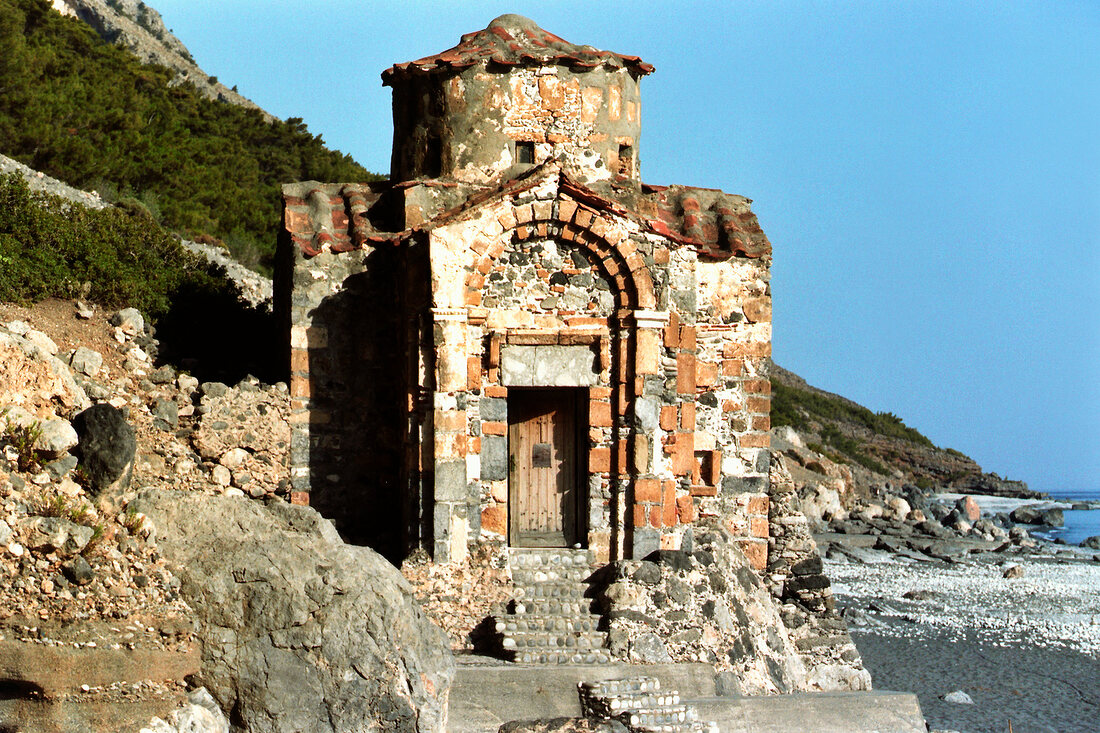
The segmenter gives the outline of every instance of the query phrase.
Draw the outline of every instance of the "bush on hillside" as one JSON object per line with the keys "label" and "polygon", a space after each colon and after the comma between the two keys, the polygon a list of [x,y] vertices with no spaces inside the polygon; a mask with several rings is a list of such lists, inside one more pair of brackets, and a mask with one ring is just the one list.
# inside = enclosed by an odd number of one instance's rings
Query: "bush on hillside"
{"label": "bush on hillside", "polygon": [[20,175],[0,176],[0,301],[30,303],[49,297],[84,297],[107,308],[134,306],[156,319],[169,312],[173,299],[184,293],[235,294],[232,285],[209,266],[186,251],[176,239],[157,226],[146,213],[110,208],[95,210],[48,194],[32,192]]}
{"label": "bush on hillside", "polygon": [[928,447],[934,447],[933,443],[918,431],[905,425],[901,418],[888,412],[876,413],[868,409],[839,398],[784,385],[777,380],[772,381],[771,425],[776,426],[789,425],[797,429],[808,427],[808,419],[851,423],[862,426],[876,434],[900,439]]}
{"label": "bush on hillside", "polygon": [[249,373],[273,382],[287,377],[272,313],[245,305],[222,269],[187,252],[176,238],[159,227],[145,207],[91,209],[56,196],[31,191],[19,175],[0,175],[0,301],[29,304],[49,297],[80,297],[107,308],[136,307],[156,322],[162,357],[204,378],[235,381]]}
{"label": "bush on hillside", "polygon": [[141,64],[130,52],[103,42],[86,24],[52,11],[46,0],[0,0],[0,152],[77,187],[98,189],[110,202],[126,198],[139,201],[168,227],[188,235],[209,233],[244,251],[267,270],[274,250],[280,214],[280,183],[301,180],[377,180],[347,155],[326,149],[320,136],[311,135],[300,118],[267,123],[259,111],[205,99],[190,85],[169,86],[174,74],[166,68]]}

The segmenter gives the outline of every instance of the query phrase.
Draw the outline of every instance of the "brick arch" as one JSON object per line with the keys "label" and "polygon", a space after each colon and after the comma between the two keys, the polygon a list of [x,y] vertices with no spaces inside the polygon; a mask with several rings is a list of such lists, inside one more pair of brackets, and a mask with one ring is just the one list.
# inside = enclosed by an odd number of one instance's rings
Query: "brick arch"
{"label": "brick arch", "polygon": [[[549,238],[574,243],[586,251],[599,265],[613,285],[616,305],[620,312],[656,308],[652,278],[643,257],[629,238],[619,238],[609,220],[594,209],[567,198],[560,198],[552,202],[536,202],[513,207],[514,225],[505,228],[505,234],[510,228],[513,242]],[[504,251],[508,238],[503,236],[492,243],[473,247],[476,259],[466,278],[466,299],[468,304],[479,304],[486,277]]]}

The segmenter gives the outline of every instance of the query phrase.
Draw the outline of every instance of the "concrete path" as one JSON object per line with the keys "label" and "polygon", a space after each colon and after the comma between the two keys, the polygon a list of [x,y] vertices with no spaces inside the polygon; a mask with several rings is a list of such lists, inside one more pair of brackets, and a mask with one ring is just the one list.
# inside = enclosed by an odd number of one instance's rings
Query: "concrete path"
{"label": "concrete path", "polygon": [[660,678],[662,689],[680,691],[682,700],[696,707],[700,719],[716,722],[723,733],[772,733],[804,731],[819,733],[925,733],[926,726],[915,694],[888,692],[848,693],[810,693],[762,697],[715,697],[712,667],[702,664],[680,664],[633,666],[622,664],[583,666],[528,666],[511,664],[483,657],[460,657],[457,676],[450,692],[449,733],[495,733],[501,724],[510,720],[577,716],[581,715],[577,683],[642,675]]}

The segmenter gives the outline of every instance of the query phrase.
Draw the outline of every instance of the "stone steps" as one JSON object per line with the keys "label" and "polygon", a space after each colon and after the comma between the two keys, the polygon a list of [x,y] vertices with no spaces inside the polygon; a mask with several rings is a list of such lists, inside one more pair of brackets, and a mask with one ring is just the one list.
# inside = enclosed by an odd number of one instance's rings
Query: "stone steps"
{"label": "stone steps", "polygon": [[576,617],[586,615],[591,615],[591,601],[587,599],[545,599],[534,598],[530,599],[518,599],[511,604],[513,614],[528,616],[543,616]]}
{"label": "stone steps", "polygon": [[679,693],[675,691],[661,691],[658,679],[651,677],[634,677],[618,680],[607,680],[579,685],[582,708],[586,717],[597,718],[612,718],[622,723],[635,733],[718,733],[716,724],[698,720],[694,707],[681,703]]}
{"label": "stone steps", "polygon": [[582,580],[566,581],[550,581],[521,583],[513,580],[516,590],[517,600],[535,600],[539,599],[583,602],[588,587]]}
{"label": "stone steps", "polygon": [[605,649],[579,650],[562,650],[531,649],[527,650],[505,653],[506,658],[518,664],[547,664],[580,665],[610,664],[613,660],[609,650]]}
{"label": "stone steps", "polygon": [[592,574],[594,558],[589,551],[568,549],[540,550],[511,550],[508,554],[516,596],[507,614],[492,617],[498,650],[505,658],[519,663],[536,664],[603,664],[613,661],[606,647],[607,633],[599,630],[600,617],[591,612],[591,600],[585,597],[588,587],[585,581]]}
{"label": "stone steps", "polygon": [[587,616],[579,615],[542,615],[529,613],[520,615],[510,615],[495,617],[497,633],[514,632],[594,632],[599,630],[600,621],[599,617],[591,614]]}
{"label": "stone steps", "polygon": [[504,648],[518,650],[547,648],[552,650],[559,649],[575,649],[582,650],[603,648],[606,638],[606,633],[601,631],[578,632],[536,631],[512,631],[505,633],[505,639]]}

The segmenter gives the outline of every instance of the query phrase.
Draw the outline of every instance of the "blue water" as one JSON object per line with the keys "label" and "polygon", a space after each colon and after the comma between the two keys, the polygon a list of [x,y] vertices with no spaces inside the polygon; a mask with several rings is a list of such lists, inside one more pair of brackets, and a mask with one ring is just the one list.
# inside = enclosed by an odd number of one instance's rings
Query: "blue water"
{"label": "blue water", "polygon": [[[1088,510],[1072,510],[1066,509],[1064,513],[1064,527],[1041,533],[1043,537],[1052,540],[1059,538],[1072,545],[1077,545],[1086,538],[1100,535],[1100,509]],[[1091,490],[1069,490],[1061,492],[1054,491],[1049,493],[1053,499],[1076,501],[1100,501],[1100,488]]]}

